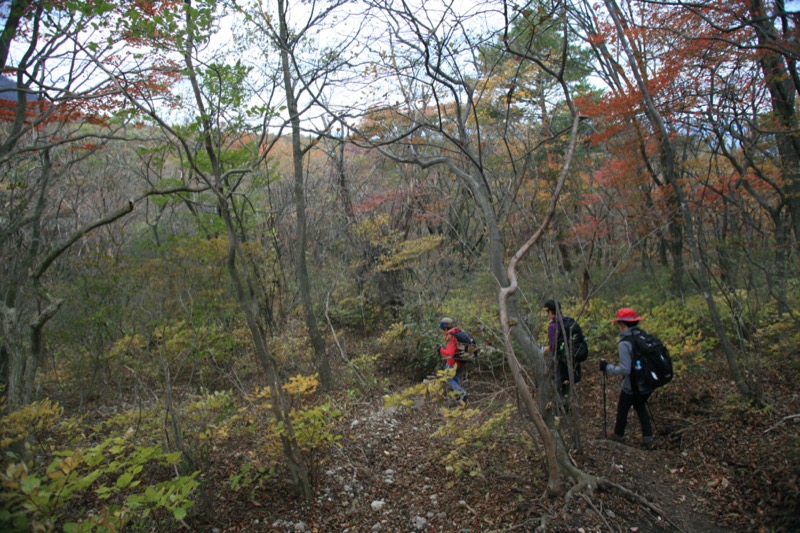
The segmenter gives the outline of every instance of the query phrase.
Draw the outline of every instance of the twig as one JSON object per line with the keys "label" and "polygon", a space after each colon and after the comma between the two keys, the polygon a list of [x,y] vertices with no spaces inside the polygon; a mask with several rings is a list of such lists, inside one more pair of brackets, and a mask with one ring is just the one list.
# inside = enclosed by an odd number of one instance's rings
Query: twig
{"label": "twig", "polygon": [[679,532],[683,531],[680,527],[667,517],[663,510],[662,510],[656,505],[652,503],[644,497],[632,491],[621,485],[612,482],[603,478],[597,478],[598,484],[598,488],[603,489],[611,489],[619,493],[625,497],[647,508],[671,525]]}
{"label": "twig", "polygon": [[340,343],[336,332],[329,315],[329,303],[331,292],[330,290],[326,295],[325,308],[325,317],[333,336],[334,341],[344,362],[346,362],[351,368],[362,385],[366,385],[366,380],[352,361],[348,359],[345,352]]}
{"label": "twig", "polygon": [[[524,528],[527,532],[529,526],[537,522],[537,518],[531,517],[518,524],[512,526],[506,527],[501,530],[492,530],[487,533],[498,533],[501,531],[510,531]],[[540,524],[534,531],[546,531],[546,515],[542,515],[538,520]]]}
{"label": "twig", "polygon": [[614,530],[607,520],[605,516],[600,509],[596,507],[591,499],[587,495],[583,493],[579,495],[587,504],[603,521],[610,532]]}
{"label": "twig", "polygon": [[459,503],[473,514],[473,515],[478,516],[478,513],[463,500],[462,499]]}
{"label": "twig", "polygon": [[800,418],[800,414],[793,414],[795,415],[791,415],[784,417],[775,424],[769,428],[764,431],[765,434],[783,424],[786,422]]}
{"label": "twig", "polygon": [[510,473],[501,472],[492,469],[488,472],[504,481],[523,483],[528,481],[527,477]]}
{"label": "twig", "polygon": [[708,418],[690,425],[679,430],[670,432],[669,436],[673,436],[678,435],[685,432],[690,431],[698,426],[705,425],[711,422],[716,422],[722,419],[715,417],[713,418]]}

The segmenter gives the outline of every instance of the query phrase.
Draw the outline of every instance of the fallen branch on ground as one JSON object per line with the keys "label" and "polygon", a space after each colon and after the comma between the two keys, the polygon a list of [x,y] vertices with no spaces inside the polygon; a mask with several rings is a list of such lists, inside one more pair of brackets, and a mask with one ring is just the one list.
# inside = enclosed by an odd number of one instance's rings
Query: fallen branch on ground
{"label": "fallen branch on ground", "polygon": [[800,414],[793,414],[795,415],[791,415],[784,417],[775,424],[763,432],[765,433],[765,434],[772,430],[789,421],[792,420],[800,419]]}

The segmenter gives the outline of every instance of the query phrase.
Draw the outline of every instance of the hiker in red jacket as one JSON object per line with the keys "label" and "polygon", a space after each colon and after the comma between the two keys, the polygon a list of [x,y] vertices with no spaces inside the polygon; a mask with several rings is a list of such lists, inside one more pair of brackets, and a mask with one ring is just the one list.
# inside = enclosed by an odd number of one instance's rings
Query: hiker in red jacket
{"label": "hiker in red jacket", "polygon": [[455,335],[460,331],[452,319],[445,317],[439,322],[439,329],[445,331],[445,347],[438,346],[438,352],[445,361],[445,369],[451,369],[455,367],[455,375],[447,381],[457,400],[461,401],[465,401],[467,397],[467,393],[460,384],[464,371],[463,361],[459,360],[456,356],[459,351],[458,342]]}

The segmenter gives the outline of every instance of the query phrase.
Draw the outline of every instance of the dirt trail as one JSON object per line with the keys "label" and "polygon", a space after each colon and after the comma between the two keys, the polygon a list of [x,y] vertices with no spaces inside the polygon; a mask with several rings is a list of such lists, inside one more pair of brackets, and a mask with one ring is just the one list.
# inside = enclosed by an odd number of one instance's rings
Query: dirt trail
{"label": "dirt trail", "polygon": [[[244,501],[239,494],[221,493],[216,508],[228,510],[193,525],[212,526],[220,531],[391,532],[467,533],[519,531],[576,532],[622,531],[648,533],[669,532],[701,533],[769,531],[796,531],[797,515],[791,473],[800,471],[789,455],[779,455],[798,435],[798,423],[764,434],[764,429],[800,406],[783,401],[781,411],[765,416],[756,410],[733,411],[721,403],[731,396],[727,390],[710,391],[710,386],[671,390],[651,400],[657,439],[655,447],[645,450],[638,442],[639,425],[632,413],[625,444],[603,438],[603,396],[600,381],[586,375],[579,394],[581,447],[572,452],[576,465],[584,471],[606,479],[647,500],[656,510],[616,491],[583,492],[569,500],[543,497],[546,480],[541,447],[520,426],[527,423],[516,410],[497,430],[480,429],[501,406],[514,401],[513,386],[470,378],[465,384],[470,393],[470,404],[449,414],[442,408],[452,406],[440,398],[420,400],[410,407],[386,408],[381,398],[348,405],[346,419],[341,419],[339,445],[317,461],[315,472],[315,499],[308,503],[297,502],[288,483],[281,485],[272,480]],[[456,433],[437,437],[436,431],[450,421],[459,429]],[[458,454],[447,455],[459,441],[463,447]],[[229,472],[221,471],[218,483],[224,484]],[[609,392],[607,412],[614,410]],[[461,420],[472,412],[475,418]],[[727,439],[717,438],[727,430]],[[460,476],[452,469],[464,469]]]}
{"label": "dirt trail", "polygon": [[697,505],[696,497],[682,485],[677,469],[669,465],[674,461],[672,451],[661,449],[644,449],[634,445],[630,446],[606,440],[596,442],[596,446],[608,450],[606,470],[595,472],[622,485],[645,498],[664,513],[660,518],[651,512],[642,511],[649,515],[649,526],[640,531],[653,531],[657,528],[667,530],[677,530],[689,533],[699,532],[708,533],[726,533],[730,531],[730,526],[718,525],[702,506]]}

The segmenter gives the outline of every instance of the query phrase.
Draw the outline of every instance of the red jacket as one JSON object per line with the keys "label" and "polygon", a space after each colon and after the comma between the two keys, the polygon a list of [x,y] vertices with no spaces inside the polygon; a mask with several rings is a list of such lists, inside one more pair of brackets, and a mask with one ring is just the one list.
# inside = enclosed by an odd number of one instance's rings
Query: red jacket
{"label": "red jacket", "polygon": [[445,339],[446,345],[438,351],[444,359],[447,367],[460,366],[464,363],[462,361],[458,361],[454,358],[458,351],[458,343],[455,335],[460,331],[456,326],[446,332]]}

